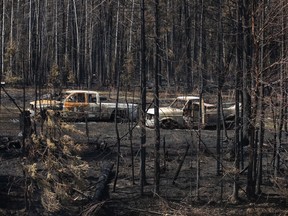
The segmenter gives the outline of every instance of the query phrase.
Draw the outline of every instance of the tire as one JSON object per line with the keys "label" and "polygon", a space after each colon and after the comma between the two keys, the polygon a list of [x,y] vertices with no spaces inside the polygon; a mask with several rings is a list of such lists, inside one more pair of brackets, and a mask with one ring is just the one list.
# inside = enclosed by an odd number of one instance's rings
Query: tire
{"label": "tire", "polygon": [[[123,117],[122,116],[118,114],[116,117],[116,122],[119,123],[123,122]],[[110,117],[110,121],[113,121],[111,122],[115,121],[115,112],[114,110]]]}
{"label": "tire", "polygon": [[171,119],[166,119],[160,122],[160,127],[164,129],[174,129],[179,128],[179,124],[175,121]]}

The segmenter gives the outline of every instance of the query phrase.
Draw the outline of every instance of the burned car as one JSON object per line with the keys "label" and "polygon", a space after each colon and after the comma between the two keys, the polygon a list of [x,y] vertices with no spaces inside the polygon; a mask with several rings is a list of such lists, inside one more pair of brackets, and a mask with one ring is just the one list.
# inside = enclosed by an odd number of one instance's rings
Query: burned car
{"label": "burned car", "polygon": [[30,102],[31,112],[32,114],[40,110],[45,110],[50,109],[55,110],[59,110],[62,118],[66,120],[82,120],[86,119],[91,120],[104,120],[124,119],[132,121],[136,121],[138,118],[138,104],[132,103],[123,103],[109,102],[106,97],[101,96],[99,92],[95,91],[83,90],[68,90],[63,94],[62,94],[59,100],[53,100],[43,99],[35,101]]}
{"label": "burned car", "polygon": [[[168,107],[159,107],[159,118],[160,126],[165,129],[184,128],[191,128],[200,126],[204,128],[208,126],[215,126],[218,118],[217,113],[217,106],[214,104],[204,103],[203,98],[200,102],[200,97],[196,96],[178,96]],[[223,114],[224,120],[226,125],[232,125],[234,121],[235,117],[235,103],[228,103],[223,105]],[[154,117],[154,108],[149,108],[146,114],[146,121],[145,123],[147,127],[155,127]],[[201,122],[199,122],[199,116],[200,106],[202,111]]]}

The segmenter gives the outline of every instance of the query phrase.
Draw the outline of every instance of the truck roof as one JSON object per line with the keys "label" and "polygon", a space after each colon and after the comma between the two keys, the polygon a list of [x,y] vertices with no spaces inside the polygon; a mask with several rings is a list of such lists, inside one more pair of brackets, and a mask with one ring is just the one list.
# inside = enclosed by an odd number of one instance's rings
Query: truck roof
{"label": "truck roof", "polygon": [[70,94],[71,93],[81,93],[94,94],[98,94],[98,92],[97,91],[87,90],[66,90],[65,92]]}
{"label": "truck roof", "polygon": [[193,96],[189,95],[191,96],[178,96],[177,99],[184,100],[198,100],[201,98],[197,96]]}

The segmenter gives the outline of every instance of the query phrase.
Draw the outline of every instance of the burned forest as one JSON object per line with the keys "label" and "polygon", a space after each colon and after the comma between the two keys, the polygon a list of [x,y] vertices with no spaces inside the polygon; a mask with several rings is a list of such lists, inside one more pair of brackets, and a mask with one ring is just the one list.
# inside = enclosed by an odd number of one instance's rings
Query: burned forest
{"label": "burned forest", "polygon": [[66,0],[60,1],[44,0],[10,1],[2,0],[0,15],[0,84],[0,215],[79,215],[83,216],[102,215],[288,215],[288,129],[287,82],[288,0],[238,0],[232,1],[216,0],[147,0],[98,0],[92,1]]}

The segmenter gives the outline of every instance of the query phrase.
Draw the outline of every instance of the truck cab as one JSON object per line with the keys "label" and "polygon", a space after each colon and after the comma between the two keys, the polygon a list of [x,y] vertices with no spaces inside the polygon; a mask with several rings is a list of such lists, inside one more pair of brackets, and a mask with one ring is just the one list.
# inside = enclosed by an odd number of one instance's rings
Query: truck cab
{"label": "truck cab", "polygon": [[[168,107],[159,107],[159,118],[160,126],[165,129],[184,128],[190,128],[199,127],[199,126],[203,128],[209,126],[215,126],[217,122],[218,118],[217,105],[208,103],[204,103],[204,100],[197,96],[178,96]],[[229,125],[234,122],[235,116],[235,103],[223,103],[222,106],[224,120],[225,124],[228,123]],[[155,127],[155,122],[154,108],[149,108],[146,114],[146,127]],[[201,122],[199,122],[200,114],[200,107],[201,109]]]}
{"label": "truck cab", "polygon": [[98,120],[107,121],[116,119],[128,119],[135,122],[138,118],[138,104],[130,103],[125,103],[113,102],[107,101],[107,98],[103,96],[100,96],[100,93],[96,91],[86,90],[66,90],[61,96],[58,100],[43,100],[43,99],[35,101],[30,102],[31,108],[31,113],[37,110],[47,110],[49,109],[58,110],[62,118],[66,120],[77,121],[82,121],[87,119],[92,120]]}
{"label": "truck cab", "polygon": [[[159,110],[159,116],[160,126],[163,128],[169,129],[180,128],[186,128],[190,126],[194,122],[198,121],[199,117],[199,104],[203,104],[203,102],[199,103],[201,99],[197,96],[178,96],[169,106],[165,107],[160,107]],[[146,126],[149,127],[153,127],[155,126],[154,119],[154,108],[150,108],[147,112],[146,119]]]}

